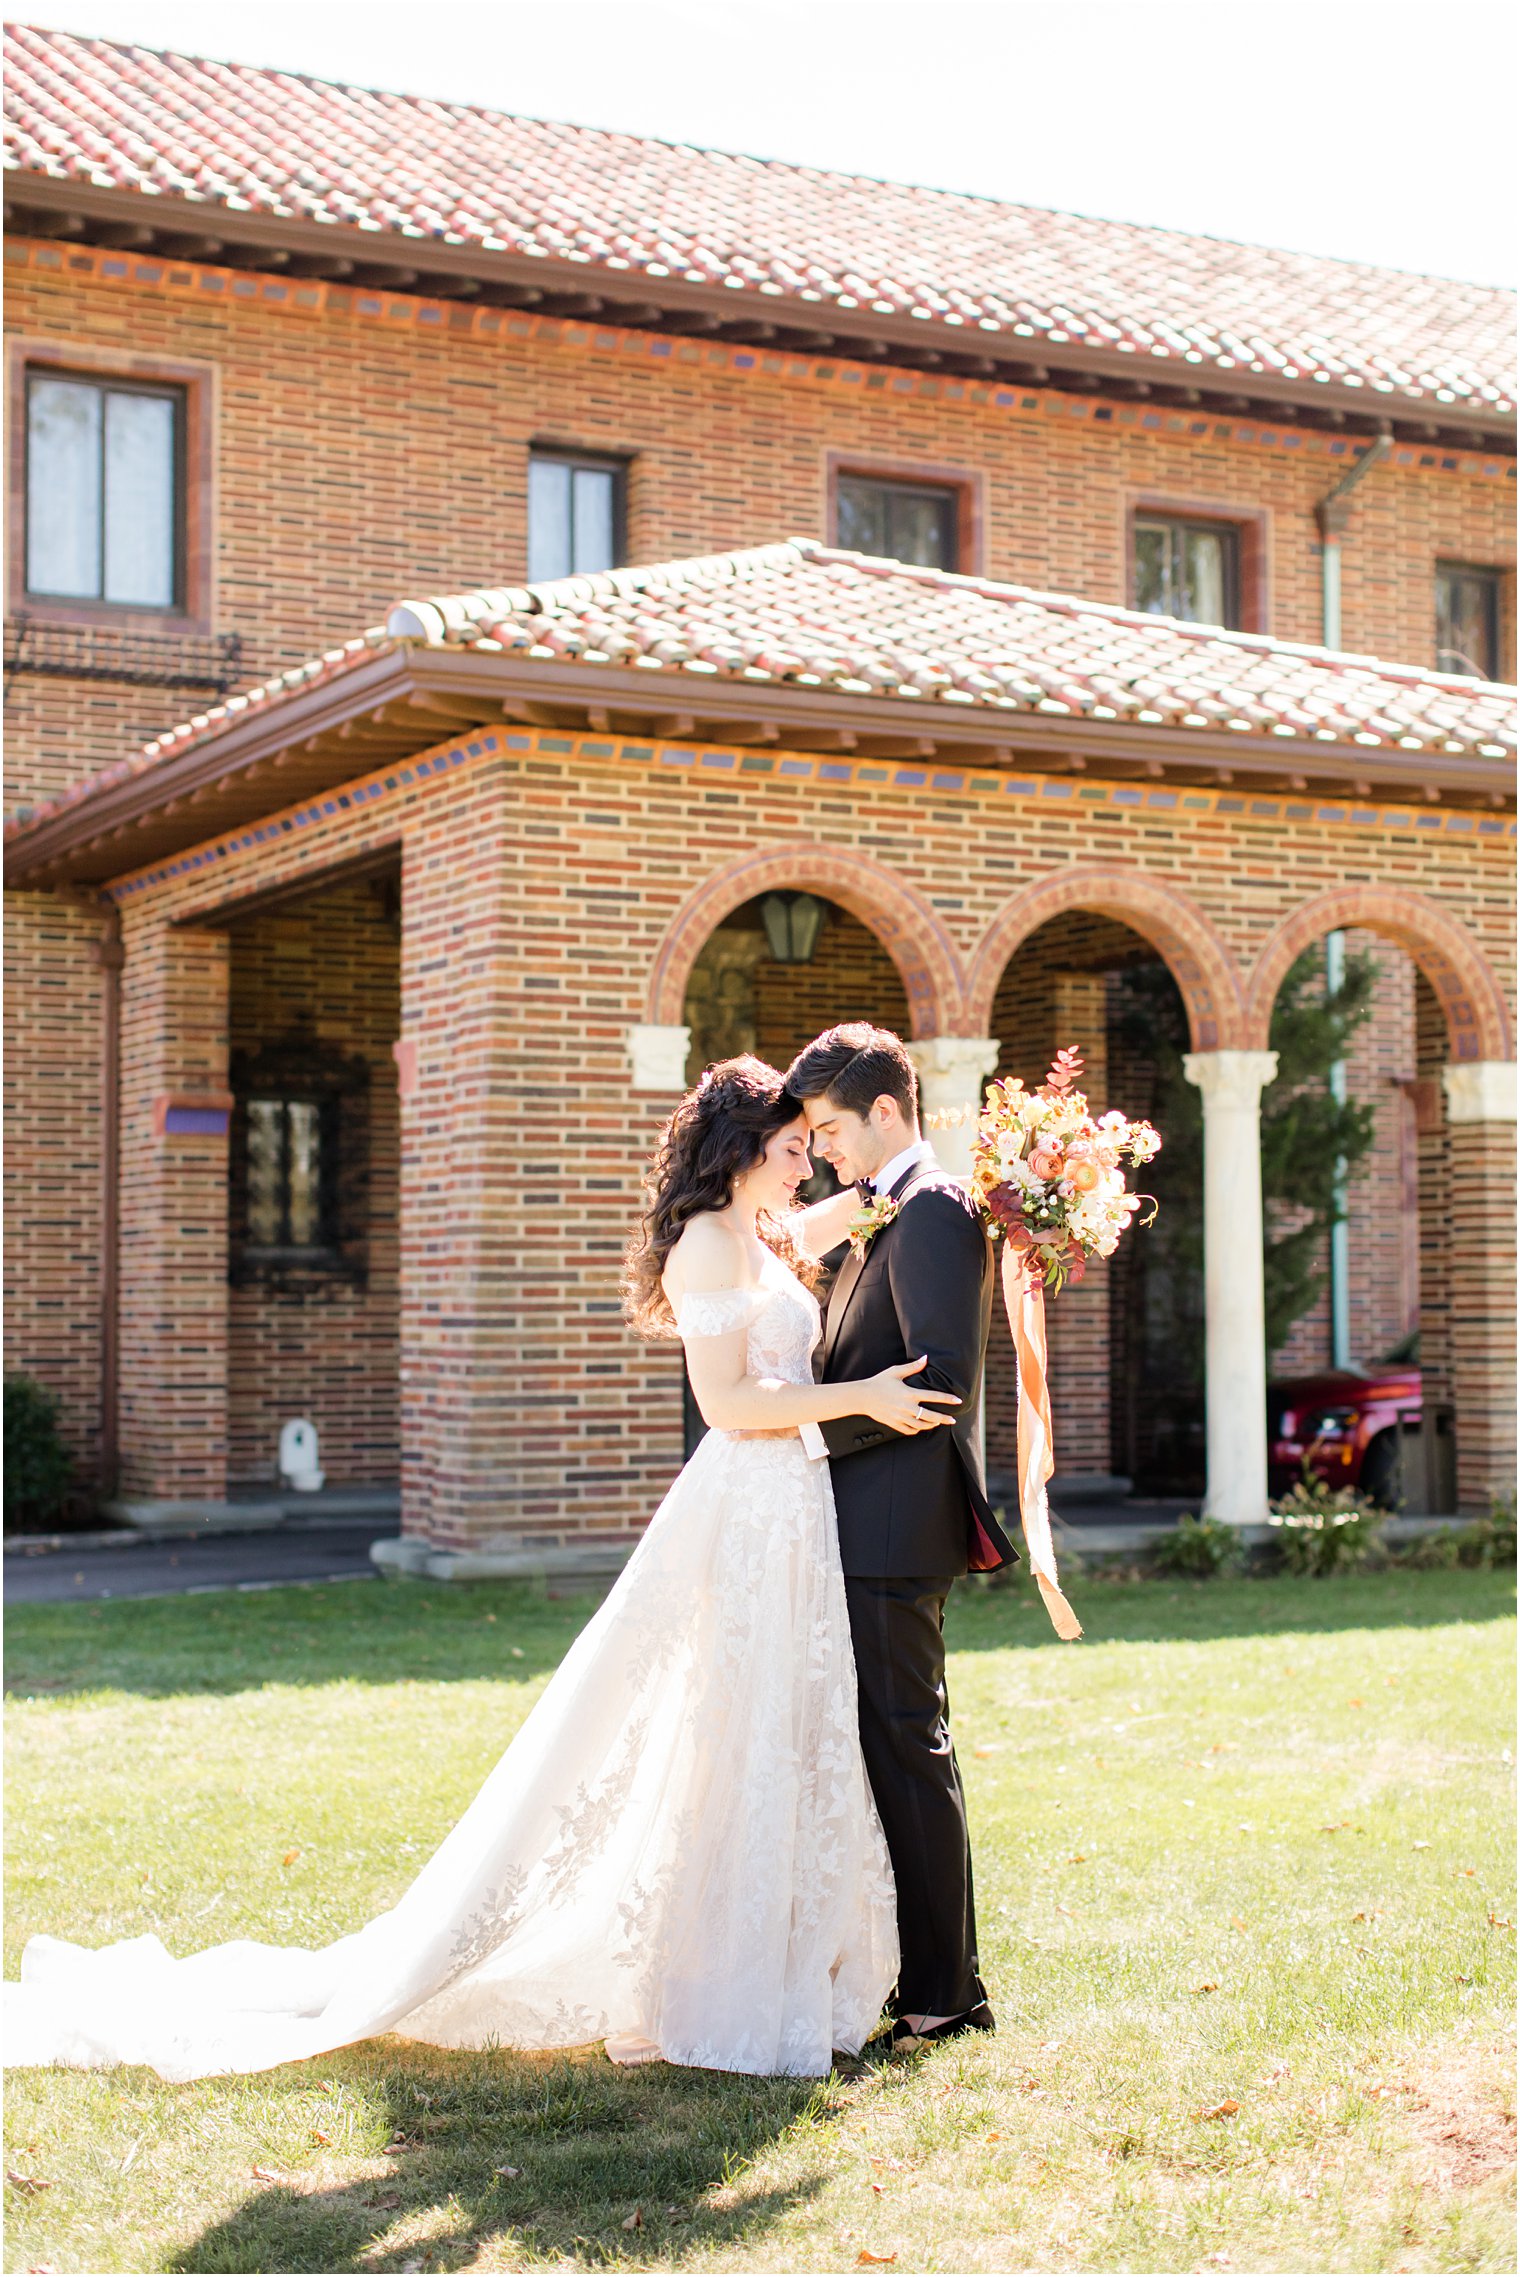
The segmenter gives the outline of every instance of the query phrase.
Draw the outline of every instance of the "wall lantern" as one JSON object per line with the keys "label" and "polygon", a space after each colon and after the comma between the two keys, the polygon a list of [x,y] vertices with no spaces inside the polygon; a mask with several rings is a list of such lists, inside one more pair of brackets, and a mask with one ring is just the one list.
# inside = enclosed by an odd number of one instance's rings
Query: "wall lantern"
{"label": "wall lantern", "polygon": [[775,961],[786,964],[804,964],[811,961],[826,915],[826,904],[806,892],[779,891],[765,895],[761,903],[761,913],[770,952]]}

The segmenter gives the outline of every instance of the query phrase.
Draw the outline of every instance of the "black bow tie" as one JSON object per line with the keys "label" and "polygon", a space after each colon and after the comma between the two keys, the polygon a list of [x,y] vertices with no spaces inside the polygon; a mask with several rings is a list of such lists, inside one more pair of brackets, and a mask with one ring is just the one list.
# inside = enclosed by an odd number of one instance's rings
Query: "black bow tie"
{"label": "black bow tie", "polygon": [[877,1192],[873,1178],[863,1177],[855,1182],[855,1189],[863,1204],[868,1204],[876,1198]]}

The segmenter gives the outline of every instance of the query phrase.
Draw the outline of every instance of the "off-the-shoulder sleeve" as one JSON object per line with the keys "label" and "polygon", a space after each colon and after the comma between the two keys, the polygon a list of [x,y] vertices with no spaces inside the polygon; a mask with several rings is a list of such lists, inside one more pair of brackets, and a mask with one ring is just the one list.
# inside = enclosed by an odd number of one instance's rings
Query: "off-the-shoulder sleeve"
{"label": "off-the-shoulder sleeve", "polygon": [[687,1293],[680,1299],[676,1314],[677,1331],[683,1340],[720,1336],[747,1326],[763,1300],[764,1292],[753,1289],[735,1289],[724,1291]]}

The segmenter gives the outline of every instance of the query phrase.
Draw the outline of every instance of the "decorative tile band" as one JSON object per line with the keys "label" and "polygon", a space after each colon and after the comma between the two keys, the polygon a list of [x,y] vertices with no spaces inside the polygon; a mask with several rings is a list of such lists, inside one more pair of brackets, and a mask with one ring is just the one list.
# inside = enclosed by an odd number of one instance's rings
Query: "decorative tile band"
{"label": "decorative tile band", "polygon": [[[620,355],[808,384],[953,402],[1026,416],[1076,420],[1336,460],[1356,454],[1352,440],[1292,424],[1115,404],[1106,400],[866,365],[835,357],[747,348],[513,311],[187,262],[18,238],[5,245],[6,263],[109,286],[149,289],[199,300],[251,305],[298,317],[344,315],[387,326]],[[1489,479],[1515,479],[1515,458],[1399,446],[1390,459],[1397,466]]]}
{"label": "decorative tile band", "polygon": [[118,903],[186,874],[215,869],[236,855],[279,843],[338,815],[371,807],[408,790],[429,785],[470,762],[499,752],[758,779],[796,780],[925,794],[926,801],[952,796],[994,806],[1008,800],[1192,816],[1238,817],[1281,824],[1302,823],[1505,841],[1517,837],[1517,817],[1463,810],[1327,801],[1301,796],[998,773],[980,769],[953,770],[780,752],[766,753],[539,730],[487,732],[442,745],[402,766],[391,766],[112,884],[105,889]]}

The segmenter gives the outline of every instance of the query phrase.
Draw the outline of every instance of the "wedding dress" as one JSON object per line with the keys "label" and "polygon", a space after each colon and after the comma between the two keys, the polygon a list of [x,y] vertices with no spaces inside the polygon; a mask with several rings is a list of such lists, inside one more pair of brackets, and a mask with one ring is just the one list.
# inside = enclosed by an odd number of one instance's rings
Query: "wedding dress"
{"label": "wedding dress", "polygon": [[[6,1994],[5,2060],[10,2064],[148,2064],[168,2080],[264,2070],[386,2032],[449,2048],[555,2049],[606,2039],[649,2042],[671,2062],[757,2074],[823,2075],[836,2048],[854,2053],[875,2027],[899,1966],[892,1872],[860,1756],[852,1653],[827,1463],[811,1461],[796,1436],[742,1440],[711,1430],[675,1482],[609,1596],[578,1638],[474,1800],[394,1908],[319,1951],[237,1940],[176,1960],[151,1934],[95,1950],[35,1935]],[[768,1259],[759,1288],[685,1297],[677,1321],[684,1341],[747,1327],[750,1374],[807,1384],[820,1323],[815,1299],[777,1259]]]}

